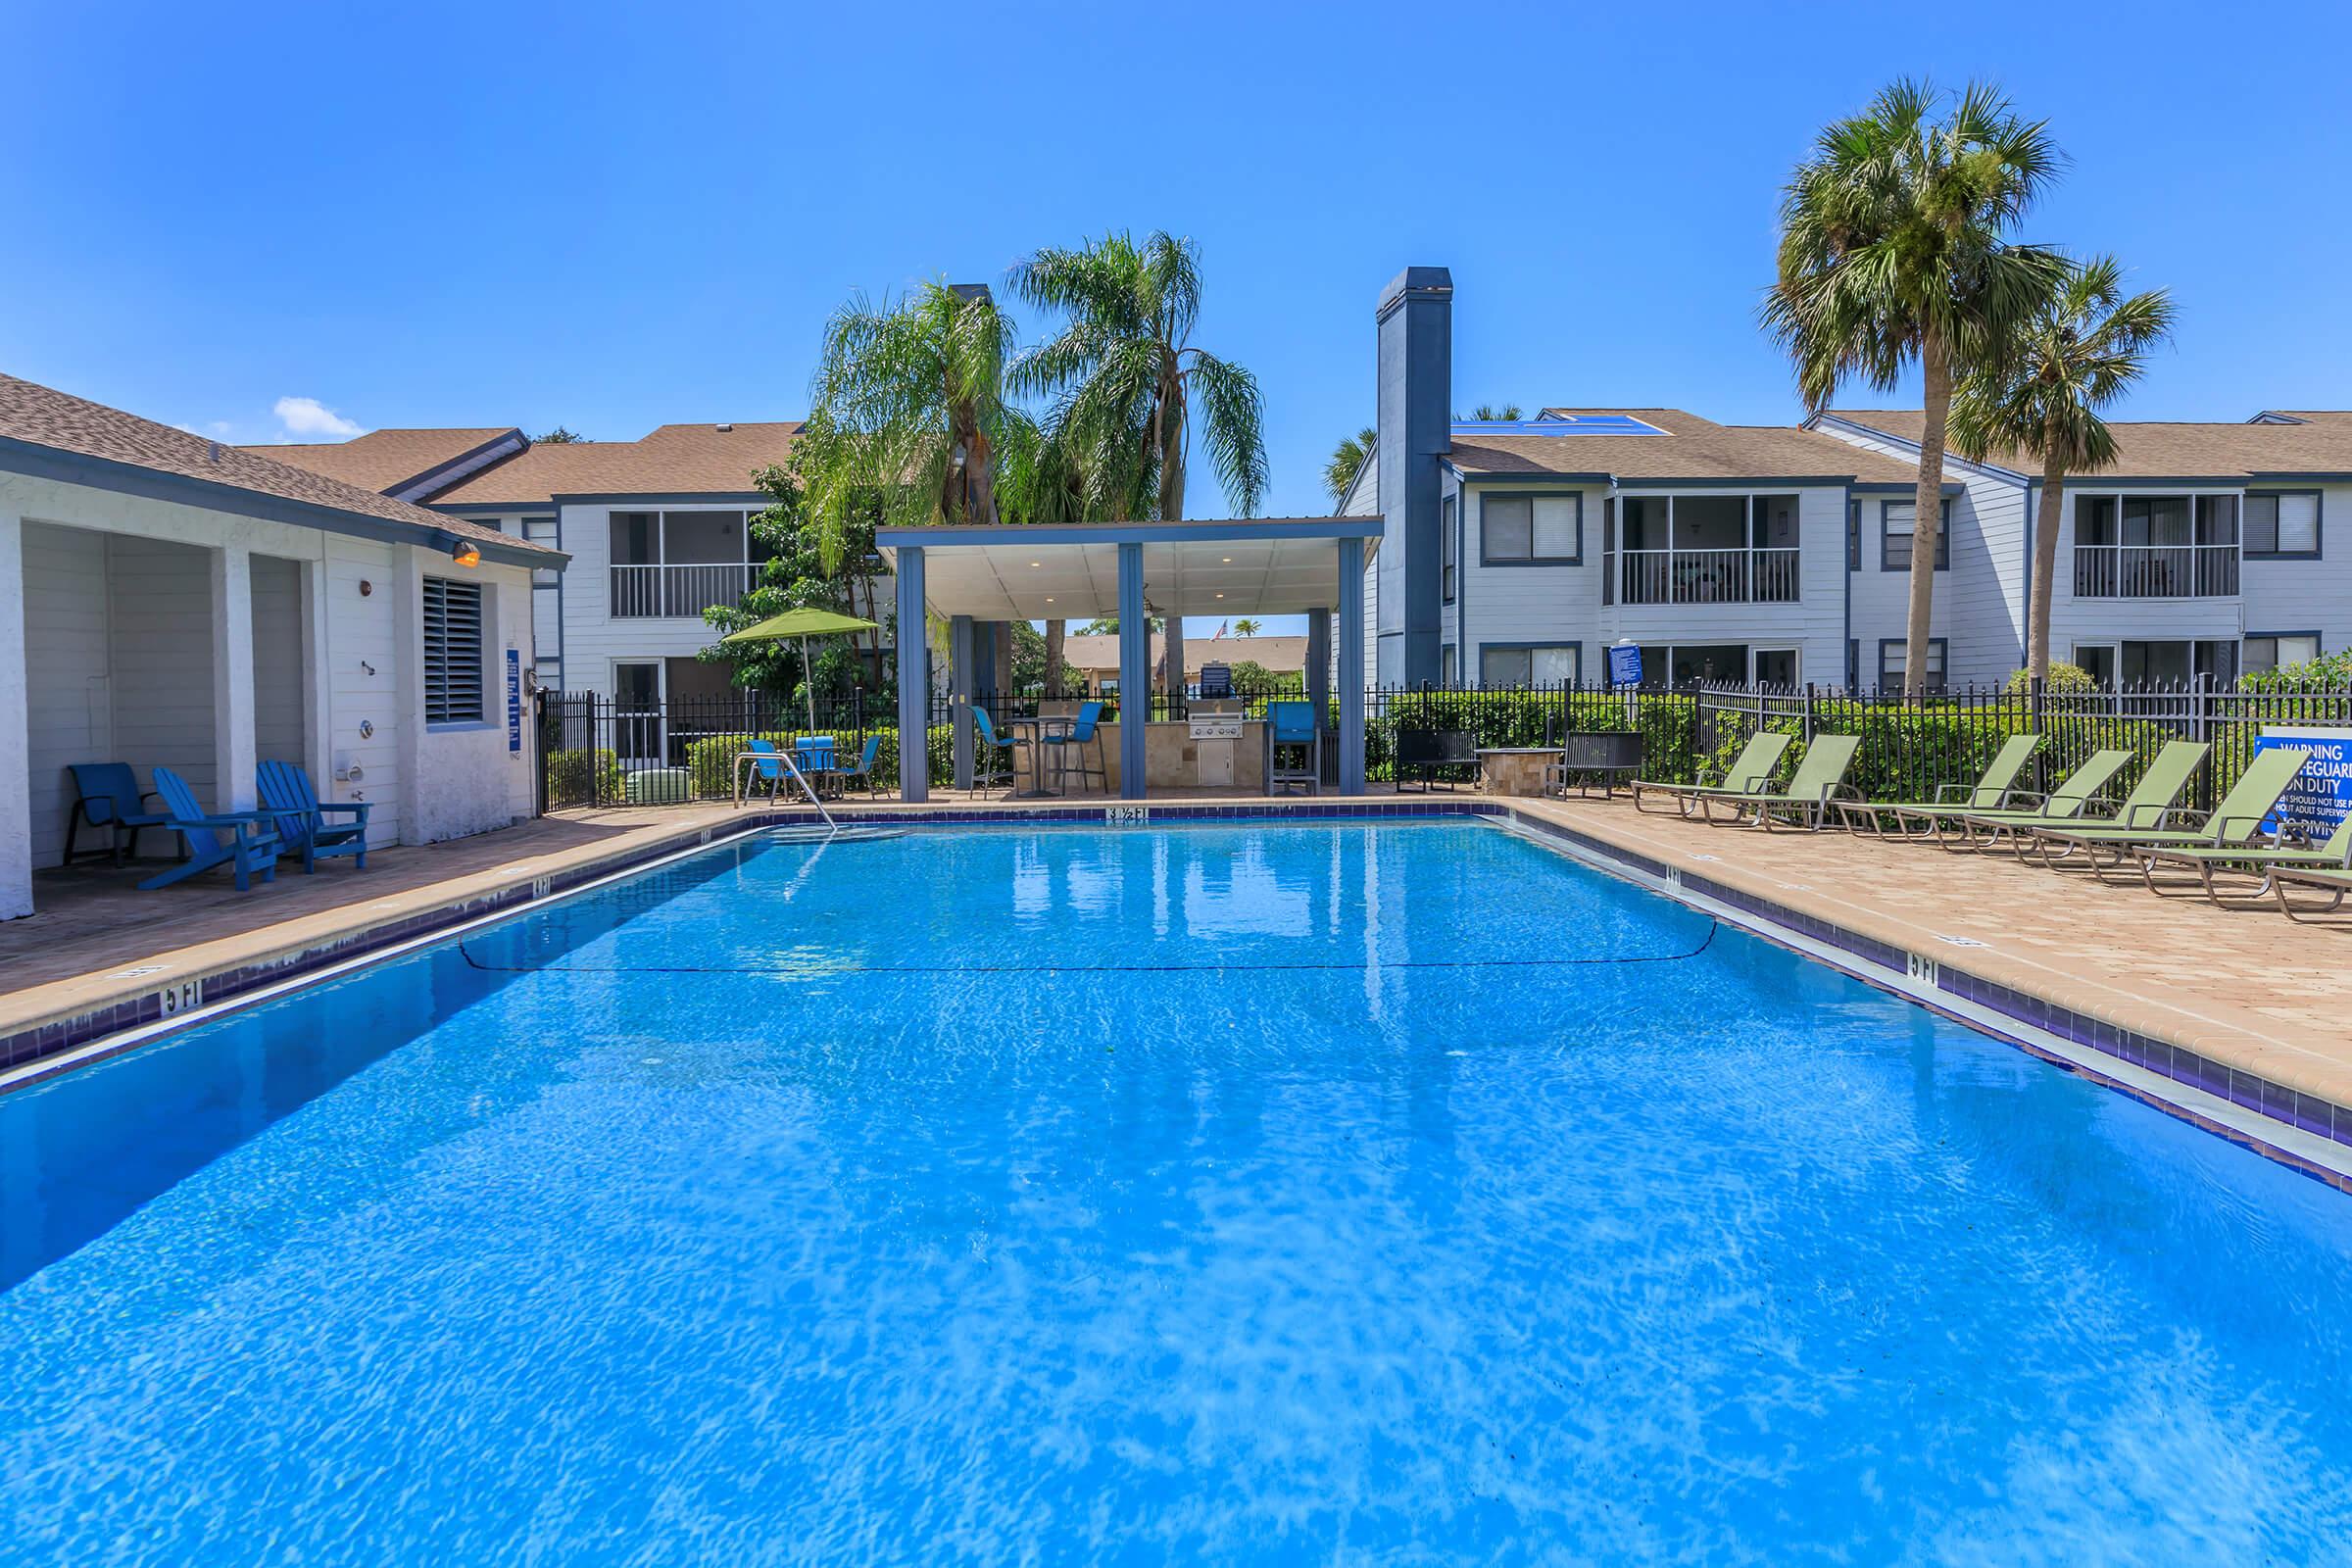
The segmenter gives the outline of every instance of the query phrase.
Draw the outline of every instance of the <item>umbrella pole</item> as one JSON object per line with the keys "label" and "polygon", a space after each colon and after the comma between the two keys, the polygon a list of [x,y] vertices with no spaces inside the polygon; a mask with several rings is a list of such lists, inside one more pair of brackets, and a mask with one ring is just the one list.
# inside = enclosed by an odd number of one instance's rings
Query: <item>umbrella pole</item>
{"label": "umbrella pole", "polygon": [[804,687],[809,731],[813,733],[816,729],[813,701],[813,667],[809,658],[808,637],[804,636],[801,641],[804,658]]}

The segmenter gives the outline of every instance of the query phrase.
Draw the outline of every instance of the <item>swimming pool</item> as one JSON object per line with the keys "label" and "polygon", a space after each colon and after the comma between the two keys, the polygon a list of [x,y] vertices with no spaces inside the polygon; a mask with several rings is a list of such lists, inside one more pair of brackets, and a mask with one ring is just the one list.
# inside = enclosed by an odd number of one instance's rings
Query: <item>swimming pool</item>
{"label": "swimming pool", "polygon": [[83,1562],[602,1561],[2346,1561],[2352,1534],[2352,1200],[2216,1137],[1492,826],[1447,821],[942,831],[857,845],[727,845],[0,1100],[0,1559]]}

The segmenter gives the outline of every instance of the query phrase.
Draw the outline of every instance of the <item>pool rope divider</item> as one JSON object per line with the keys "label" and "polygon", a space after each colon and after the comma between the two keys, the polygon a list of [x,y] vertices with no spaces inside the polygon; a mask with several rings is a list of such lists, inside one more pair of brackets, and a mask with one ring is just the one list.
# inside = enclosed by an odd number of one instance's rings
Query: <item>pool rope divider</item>
{"label": "pool rope divider", "polygon": [[1634,884],[1921,1006],[2070,1072],[2136,1100],[2347,1193],[2352,1193],[2352,1147],[2190,1082],[2182,1081],[1956,992],[1944,983],[1948,969],[1940,958],[1850,933],[1840,933],[1885,953],[1872,955],[1804,931],[1791,921],[1800,917],[1753,896],[1740,895],[1756,908],[1716,897],[1676,866],[1613,847],[1547,820],[1511,809],[1497,825],[1568,859]]}

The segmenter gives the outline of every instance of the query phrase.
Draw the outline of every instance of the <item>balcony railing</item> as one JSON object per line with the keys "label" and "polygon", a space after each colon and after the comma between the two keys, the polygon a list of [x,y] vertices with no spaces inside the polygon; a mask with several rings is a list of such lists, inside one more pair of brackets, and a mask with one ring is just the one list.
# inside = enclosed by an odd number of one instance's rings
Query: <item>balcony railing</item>
{"label": "balcony railing", "polygon": [[2079,598],[2150,599],[2234,596],[2239,593],[2239,547],[2235,545],[2088,545],[2075,546],[2075,596]]}
{"label": "balcony railing", "polygon": [[1728,603],[1795,603],[1799,597],[1798,549],[1788,548],[1682,550],[1627,550],[1608,569],[1620,603],[1628,606]]}
{"label": "balcony railing", "polygon": [[610,615],[615,618],[667,617],[699,618],[708,607],[737,604],[755,583],[759,565],[741,564],[681,564],[612,565]]}

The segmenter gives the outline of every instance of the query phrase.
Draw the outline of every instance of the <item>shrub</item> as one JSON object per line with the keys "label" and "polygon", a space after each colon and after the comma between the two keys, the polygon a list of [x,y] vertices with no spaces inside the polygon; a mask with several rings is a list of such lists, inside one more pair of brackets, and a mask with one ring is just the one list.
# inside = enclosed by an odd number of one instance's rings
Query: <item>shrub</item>
{"label": "shrub", "polygon": [[612,750],[555,750],[545,759],[550,806],[583,805],[619,800],[624,786],[620,767]]}
{"label": "shrub", "polygon": [[[2050,693],[2086,693],[2100,690],[2099,682],[2089,672],[2072,663],[2054,662],[2050,664],[2043,690]],[[2030,693],[2032,689],[2031,669],[2021,667],[2011,675],[2005,689],[2011,693]]]}
{"label": "shrub", "polygon": [[2341,651],[2313,661],[2273,669],[2247,672],[2241,683],[2246,690],[2262,692],[2340,691],[2352,688],[2352,651]]}

